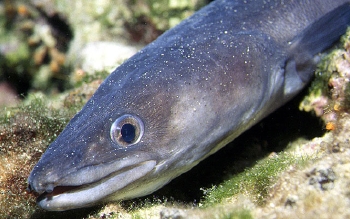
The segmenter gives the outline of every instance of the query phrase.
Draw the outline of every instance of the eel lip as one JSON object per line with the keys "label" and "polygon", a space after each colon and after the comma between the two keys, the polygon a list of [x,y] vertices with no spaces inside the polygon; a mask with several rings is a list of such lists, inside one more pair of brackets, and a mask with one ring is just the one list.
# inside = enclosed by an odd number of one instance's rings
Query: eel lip
{"label": "eel lip", "polygon": [[[37,199],[37,204],[43,209],[51,211],[63,211],[78,208],[88,207],[101,201],[114,193],[119,193],[115,195],[120,199],[124,197],[129,197],[129,195],[124,193],[131,191],[123,191],[123,189],[132,183],[135,184],[137,180],[143,177],[152,171],[156,164],[156,160],[148,160],[150,161],[145,161],[140,164],[122,169],[108,176],[103,178],[96,182],[89,184],[78,186],[56,186],[51,193],[43,192]],[[140,181],[140,185],[143,181],[143,180]]]}
{"label": "eel lip", "polygon": [[55,196],[66,193],[71,191],[74,192],[74,190],[78,190],[80,188],[85,186],[56,186],[53,191],[49,193],[47,192],[45,192],[41,194],[37,197],[37,202],[39,202],[45,198],[50,199]]}

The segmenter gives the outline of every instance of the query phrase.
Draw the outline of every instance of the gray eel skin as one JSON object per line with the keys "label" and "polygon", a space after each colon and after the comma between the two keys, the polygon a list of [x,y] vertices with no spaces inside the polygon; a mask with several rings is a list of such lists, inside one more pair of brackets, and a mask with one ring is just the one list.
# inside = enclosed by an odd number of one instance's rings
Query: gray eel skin
{"label": "gray eel skin", "polygon": [[58,211],[89,206],[108,201],[129,199],[149,194],[165,185],[172,179],[189,170],[198,163],[224,146],[298,93],[312,78],[318,54],[328,48],[344,34],[350,21],[350,0],[216,0],[161,36],[136,54],[115,70],[102,84],[85,106],[70,122],[65,129],[49,147],[34,167],[28,179],[28,189],[41,195],[36,199],[39,206],[47,210]]}

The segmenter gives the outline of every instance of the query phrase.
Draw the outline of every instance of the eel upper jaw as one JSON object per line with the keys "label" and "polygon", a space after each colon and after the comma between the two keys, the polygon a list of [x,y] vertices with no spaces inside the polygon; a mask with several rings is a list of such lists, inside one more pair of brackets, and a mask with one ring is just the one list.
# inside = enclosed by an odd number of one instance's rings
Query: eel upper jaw
{"label": "eel upper jaw", "polygon": [[56,186],[51,193],[45,192],[38,197],[37,202],[41,208],[51,211],[62,211],[77,208],[87,207],[95,204],[114,193],[121,199],[124,197],[133,197],[132,190],[123,191],[123,189],[139,179],[152,172],[157,162],[154,160],[149,160],[133,166],[126,167],[103,178],[95,182],[79,186]]}

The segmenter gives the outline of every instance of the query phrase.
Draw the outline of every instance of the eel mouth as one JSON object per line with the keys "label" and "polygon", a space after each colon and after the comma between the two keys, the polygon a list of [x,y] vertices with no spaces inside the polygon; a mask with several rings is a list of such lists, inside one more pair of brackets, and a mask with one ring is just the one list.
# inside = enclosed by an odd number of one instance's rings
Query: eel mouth
{"label": "eel mouth", "polygon": [[97,203],[110,196],[114,193],[117,199],[121,199],[132,196],[132,190],[128,189],[123,189],[132,184],[136,185],[139,180],[140,187],[144,180],[140,180],[154,169],[156,165],[156,161],[152,160],[149,160],[135,166],[126,167],[95,182],[88,184],[77,186],[57,186],[53,188],[52,192],[45,192],[37,197],[37,204],[42,208],[51,211],[61,211],[78,208],[88,207]]}
{"label": "eel mouth", "polygon": [[41,194],[37,197],[37,202],[39,202],[43,199],[47,198],[48,199],[52,199],[52,197],[60,195],[66,193],[77,191],[83,188],[84,187],[88,187],[88,185],[83,185],[81,186],[59,186],[55,187],[53,191],[49,193],[50,192],[45,192]]}

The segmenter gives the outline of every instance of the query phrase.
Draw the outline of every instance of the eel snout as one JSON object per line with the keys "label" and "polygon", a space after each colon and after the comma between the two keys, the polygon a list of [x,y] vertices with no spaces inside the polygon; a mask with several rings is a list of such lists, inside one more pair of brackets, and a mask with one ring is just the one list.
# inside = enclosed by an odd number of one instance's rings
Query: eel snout
{"label": "eel snout", "polygon": [[[91,180],[87,180],[89,178],[89,173],[93,167],[90,167],[86,170],[82,170],[75,173],[72,173],[58,181],[53,183],[48,180],[41,180],[37,177],[29,178],[28,187],[27,191],[39,194],[37,202],[40,207],[47,210],[61,211],[70,209],[72,206],[85,207],[93,205],[97,202],[111,194],[110,188],[113,187],[114,193],[146,175],[152,171],[156,165],[156,160],[148,160],[131,166],[125,166],[103,177],[96,181]],[[79,181],[70,179],[77,179],[77,175],[85,175],[87,179],[77,180]],[[95,178],[92,174],[91,179]],[[100,167],[94,167],[98,169]]]}

